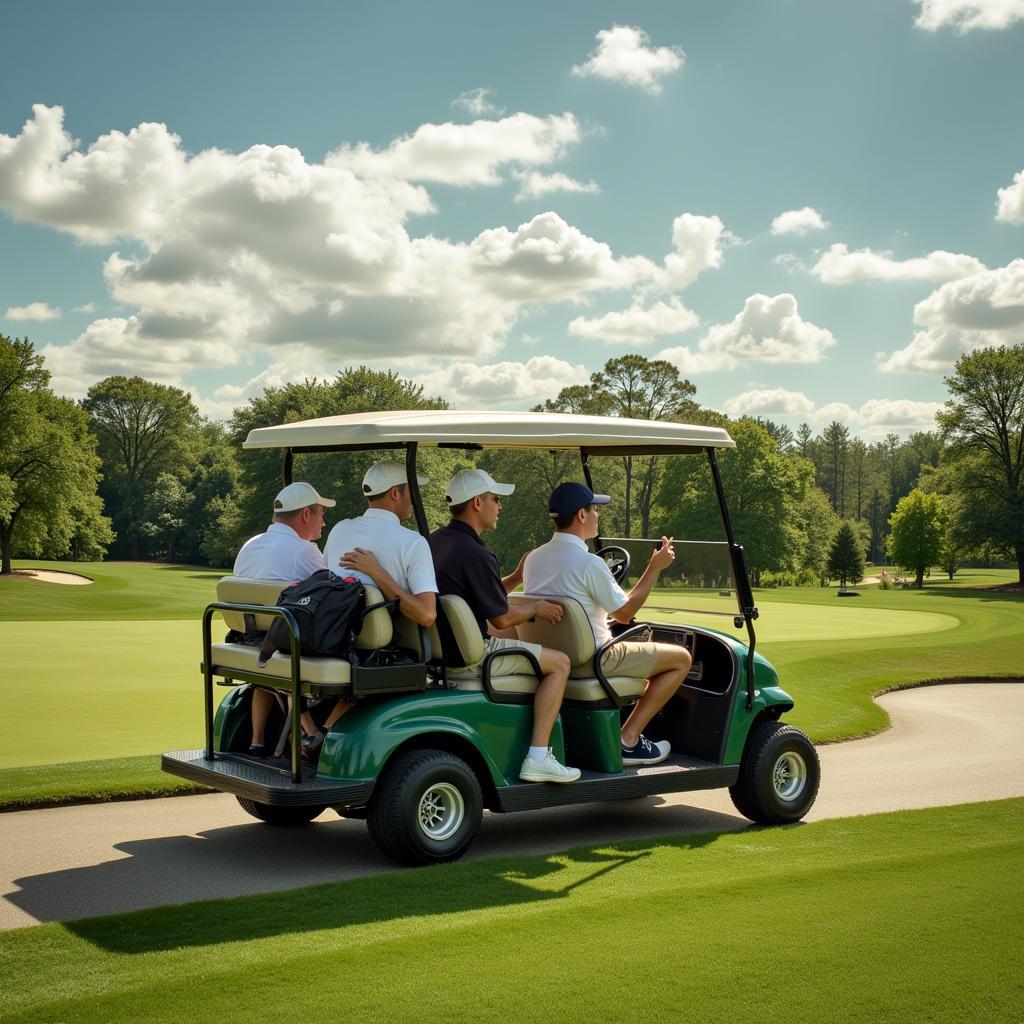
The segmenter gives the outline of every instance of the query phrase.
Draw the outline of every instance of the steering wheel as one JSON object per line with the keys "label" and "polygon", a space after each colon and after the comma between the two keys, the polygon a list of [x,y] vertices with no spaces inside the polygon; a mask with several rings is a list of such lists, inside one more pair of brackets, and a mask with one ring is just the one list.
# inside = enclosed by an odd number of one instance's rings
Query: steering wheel
{"label": "steering wheel", "polygon": [[631,563],[631,557],[628,551],[620,546],[605,546],[594,553],[605,561],[613,577],[617,583],[621,583],[627,576]]}

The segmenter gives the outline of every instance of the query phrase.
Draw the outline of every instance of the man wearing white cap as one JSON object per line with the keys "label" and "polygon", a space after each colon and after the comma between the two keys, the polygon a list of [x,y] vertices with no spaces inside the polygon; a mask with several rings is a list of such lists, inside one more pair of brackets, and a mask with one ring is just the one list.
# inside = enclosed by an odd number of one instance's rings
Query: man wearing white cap
{"label": "man wearing white cap", "polygon": [[[327,566],[337,573],[339,566],[366,583],[374,584],[388,601],[398,598],[401,614],[427,628],[435,621],[437,588],[433,564],[427,542],[420,534],[402,526],[400,521],[412,515],[412,498],[408,485],[405,465],[397,462],[379,462],[371,466],[364,476],[362,488],[369,507],[361,517],[340,521],[332,528],[326,544],[325,555]],[[420,487],[429,483],[428,478],[417,476]]]}
{"label": "man wearing white cap", "polygon": [[[326,567],[325,559],[315,543],[322,533],[325,510],[336,505],[335,500],[323,497],[307,482],[295,482],[282,489],[274,500],[272,521],[265,532],[248,540],[239,551],[234,564],[233,575],[241,578],[292,582],[304,580],[313,573]],[[270,752],[264,741],[265,726],[274,698],[268,691],[256,688],[252,693],[252,736],[250,754],[264,756]],[[307,733],[315,732],[315,725],[309,714],[303,713],[302,724]]]}
{"label": "man wearing white cap", "polygon": [[[580,779],[581,771],[560,764],[547,744],[563,698],[570,669],[570,660],[563,652],[495,634],[535,617],[554,623],[560,621],[564,611],[558,603],[542,600],[509,606],[506,595],[522,581],[522,562],[512,574],[502,579],[497,558],[483,543],[480,534],[497,527],[503,497],[512,494],[516,486],[497,482],[483,470],[471,469],[459,472],[450,480],[445,498],[452,518],[449,524],[431,533],[430,542],[441,593],[457,595],[466,601],[483,635],[485,655],[508,648],[525,648],[535,656],[543,674],[535,694],[531,744],[519,774],[522,781],[570,783]],[[449,669],[449,675],[456,678],[461,674],[480,676],[480,664],[464,669]],[[493,661],[493,672],[498,675],[515,668],[502,669],[502,661],[515,661],[515,655]]]}

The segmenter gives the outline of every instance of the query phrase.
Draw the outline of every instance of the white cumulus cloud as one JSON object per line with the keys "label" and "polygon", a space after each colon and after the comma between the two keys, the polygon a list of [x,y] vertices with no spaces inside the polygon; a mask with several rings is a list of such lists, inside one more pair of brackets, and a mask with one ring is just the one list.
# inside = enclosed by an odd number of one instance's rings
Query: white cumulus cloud
{"label": "white cumulus cloud", "polygon": [[286,362],[302,351],[332,367],[356,360],[468,360],[494,355],[524,312],[544,303],[580,303],[601,289],[635,292],[667,273],[645,256],[621,256],[550,211],[522,223],[485,229],[467,242],[410,233],[409,220],[436,210],[424,181],[466,188],[518,179],[527,189],[590,188],[546,167],[579,141],[580,129],[572,113],[544,118],[523,114],[468,124],[424,125],[380,150],[343,144],[318,164],[293,147],[256,145],[238,154],[214,148],[191,154],[165,125],[147,124],[125,132],[109,132],[84,149],[65,129],[62,108],[39,106],[16,137],[0,136],[0,206],[18,219],[54,227],[87,244],[105,246],[104,275],[111,298],[127,308],[122,315],[95,320],[77,339],[52,351],[70,387],[114,372],[139,373],[172,383],[204,367]]}
{"label": "white cumulus cloud", "polygon": [[921,8],[914,23],[918,28],[933,31],[946,27],[955,29],[961,34],[974,29],[1003,29],[1024,18],[1024,0],[913,0]]}
{"label": "white cumulus cloud", "polygon": [[774,389],[757,389],[744,392],[729,399],[723,405],[723,411],[730,416],[787,415],[808,416],[815,410],[815,404],[803,393],[778,388]]}
{"label": "white cumulus cloud", "polygon": [[464,109],[476,117],[490,117],[501,116],[505,110],[492,102],[490,98],[491,92],[490,88],[481,87],[461,93],[452,103],[452,107]]}
{"label": "white cumulus cloud", "polygon": [[593,76],[640,87],[652,94],[659,94],[662,88],[661,79],[681,68],[685,60],[685,53],[677,46],[651,47],[648,33],[637,27],[615,25],[597,33],[598,44],[584,64],[573,67],[572,74],[582,77]]}
{"label": "white cumulus cloud", "polygon": [[43,302],[32,302],[25,306],[19,307],[12,306],[7,308],[4,314],[5,319],[17,321],[49,321],[61,318],[61,308],[54,308]]}
{"label": "white cumulus cloud", "polygon": [[986,270],[984,264],[973,256],[937,250],[923,257],[900,260],[894,259],[891,252],[877,252],[867,248],[851,252],[844,243],[836,243],[826,250],[810,272],[825,284],[842,285],[863,281],[898,282],[918,281],[939,282],[967,276]]}
{"label": "white cumulus cloud", "polygon": [[526,407],[556,396],[563,387],[587,382],[590,376],[582,365],[574,365],[551,356],[537,356],[524,363],[510,361],[484,365],[468,362],[456,362],[444,368],[427,372],[414,377],[416,383],[422,385],[428,394],[444,397],[456,408]]}
{"label": "white cumulus cloud", "polygon": [[516,171],[513,176],[521,183],[515,197],[517,201],[524,201],[557,192],[595,194],[600,192],[600,188],[595,181],[581,182],[561,172],[549,174],[537,171]]}
{"label": "white cumulus cloud", "polygon": [[878,353],[875,360],[883,371],[948,372],[959,357],[981,347],[1015,344],[1024,334],[1024,259],[1017,259],[1004,267],[984,271],[943,285],[914,307],[914,322],[924,329],[917,332],[907,346],[890,354]]}
{"label": "white cumulus cloud", "polygon": [[660,301],[647,307],[637,300],[628,309],[610,312],[595,318],[577,317],[569,323],[569,334],[576,337],[601,339],[607,343],[642,345],[662,336],[682,333],[699,324],[699,316],[684,306],[678,298],[672,297],[667,301]]}
{"label": "white cumulus cloud", "polygon": [[774,218],[771,225],[771,234],[776,236],[789,234],[804,235],[811,231],[824,229],[830,225],[815,208],[806,206],[798,210],[785,211]]}
{"label": "white cumulus cloud", "polygon": [[802,319],[795,297],[787,292],[771,297],[758,293],[747,299],[742,310],[730,323],[713,325],[694,349],[687,346],[665,349],[658,357],[673,362],[684,374],[733,369],[738,365],[754,362],[781,364],[803,364],[819,362],[825,357],[826,350],[838,343],[830,331]]}
{"label": "white cumulus cloud", "polygon": [[1006,222],[1015,222],[1024,221],[1024,169],[1015,175],[1012,184],[997,191],[997,219]]}
{"label": "white cumulus cloud", "polygon": [[344,145],[327,156],[325,163],[328,167],[345,168],[365,178],[379,177],[462,186],[496,185],[503,180],[502,171],[511,166],[530,167],[547,165],[562,157],[580,139],[581,131],[576,118],[570,113],[542,118],[520,112],[498,120],[478,120],[468,124],[423,124],[411,135],[395,140],[384,150],[375,150],[364,143],[354,146]]}

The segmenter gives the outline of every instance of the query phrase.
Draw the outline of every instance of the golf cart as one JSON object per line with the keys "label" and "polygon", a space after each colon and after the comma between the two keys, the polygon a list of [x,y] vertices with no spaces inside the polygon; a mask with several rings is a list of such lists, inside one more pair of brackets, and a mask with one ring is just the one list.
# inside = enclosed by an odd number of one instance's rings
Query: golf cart
{"label": "golf cart", "polygon": [[[471,845],[484,808],[499,813],[727,786],[737,810],[756,823],[784,823],[799,820],[814,802],[819,782],[819,761],[810,739],[779,719],[794,706],[772,667],[755,649],[756,610],[743,555],[733,535],[715,451],[736,445],[724,429],[664,422],[559,414],[434,411],[409,411],[338,416],[251,430],[245,449],[284,449],[284,481],[291,483],[293,458],[301,453],[368,451],[404,456],[418,531],[429,533],[416,475],[417,451],[430,447],[476,452],[490,448],[580,452],[582,476],[593,490],[594,460],[635,454],[706,458],[721,514],[724,540],[676,543],[678,570],[704,582],[705,607],[683,612],[726,615],[746,637],[686,621],[634,622],[599,647],[581,604],[558,595],[510,595],[511,602],[544,596],[559,601],[566,612],[558,625],[534,619],[517,627],[520,639],[564,650],[574,666],[550,741],[557,759],[584,770],[580,781],[570,785],[520,782],[517,773],[529,740],[539,668],[525,650],[518,674],[495,675],[468,605],[454,595],[439,598],[437,623],[428,630],[404,618],[370,585],[355,650],[345,659],[301,656],[295,619],[276,604],[282,582],[224,578],[202,618],[205,748],[164,753],[163,770],[236,796],[245,811],[272,825],[305,825],[329,807],[344,817],[365,817],[372,837],[385,853],[402,864],[426,864],[457,859]],[[651,739],[671,741],[671,758],[652,767],[623,767],[619,737],[620,721],[643,690],[645,680],[605,675],[601,655],[613,643],[646,638],[687,647],[693,668],[677,693],[644,730]],[[330,728],[315,765],[302,760],[298,715],[290,714],[306,698],[340,698],[355,705]],[[229,628],[250,637],[283,618],[291,633],[291,650],[258,667],[258,647],[246,642],[213,642],[212,617],[218,611]],[[279,738],[273,758],[249,757],[250,705],[255,687],[277,695],[266,735]],[[651,551],[651,542],[597,537],[595,547],[619,579],[627,579],[633,550]],[[449,678],[449,669],[482,662],[480,679]],[[230,688],[215,709],[214,683]]]}

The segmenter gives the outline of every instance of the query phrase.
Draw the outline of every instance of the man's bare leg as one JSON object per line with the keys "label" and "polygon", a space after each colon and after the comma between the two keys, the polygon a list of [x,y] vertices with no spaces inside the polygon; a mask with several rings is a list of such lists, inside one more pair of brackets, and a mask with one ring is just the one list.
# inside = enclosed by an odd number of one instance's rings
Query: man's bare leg
{"label": "man's bare leg", "polygon": [[543,676],[535,694],[531,745],[535,747],[545,747],[549,745],[550,735],[559,711],[563,699],[571,665],[568,656],[559,651],[542,647],[539,662]]}
{"label": "man's bare leg", "polygon": [[621,740],[624,747],[631,747],[637,743],[643,730],[655,715],[675,693],[690,669],[692,660],[688,651],[684,648],[667,644],[656,644],[657,657],[643,694],[622,727]]}

